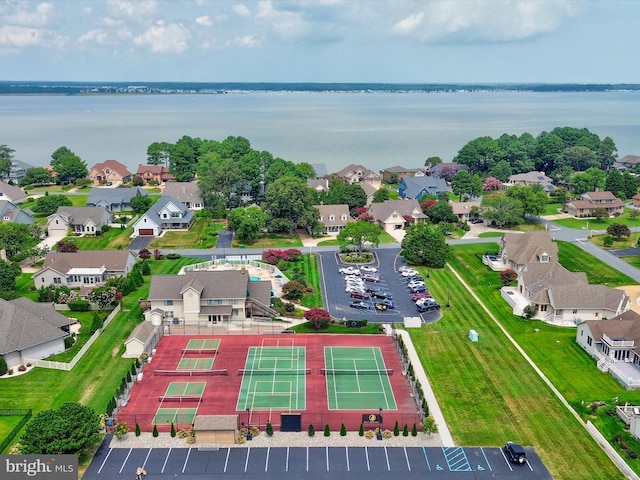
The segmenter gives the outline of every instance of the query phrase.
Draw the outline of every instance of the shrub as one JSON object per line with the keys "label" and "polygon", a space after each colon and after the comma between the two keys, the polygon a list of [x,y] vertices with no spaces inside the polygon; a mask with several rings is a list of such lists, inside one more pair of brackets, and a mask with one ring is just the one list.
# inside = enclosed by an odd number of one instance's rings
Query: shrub
{"label": "shrub", "polygon": [[140,267],[140,272],[142,275],[147,276],[151,274],[151,270],[150,263],[146,260],[144,260],[139,263]]}
{"label": "shrub", "polygon": [[140,426],[136,421],[135,428],[135,436],[138,437],[141,435],[141,430]]}
{"label": "shrub", "polygon": [[181,255],[176,253],[171,253],[166,255],[166,258],[170,260],[173,260],[181,258]]}
{"label": "shrub", "polygon": [[417,426],[415,422],[411,430],[411,436],[415,437],[416,435],[417,437]]}
{"label": "shrub", "polygon": [[530,319],[534,317],[537,313],[537,308],[534,304],[530,304],[526,306],[525,306],[523,310],[523,316],[528,319]]}
{"label": "shrub", "polygon": [[85,311],[89,311],[90,309],[90,303],[86,301],[82,300],[75,300],[77,301],[72,301],[68,302],[68,306],[71,311],[78,311],[80,312]]}
{"label": "shrub", "polygon": [[325,437],[329,437],[330,435],[330,428],[329,424],[326,424],[324,430],[324,435]]}
{"label": "shrub", "polygon": [[298,299],[302,298],[305,292],[305,286],[298,282],[294,280],[288,282],[284,285],[282,289],[283,297],[287,299]]}
{"label": "shrub", "polygon": [[23,372],[27,370],[27,369],[26,365],[22,364],[20,366],[19,364],[18,371]]}
{"label": "shrub", "polygon": [[341,426],[340,432],[340,436],[345,436],[347,435],[347,431],[346,427],[344,423],[342,423]]}
{"label": "shrub", "polygon": [[364,427],[363,423],[361,423],[359,429],[359,436],[364,436],[365,430],[364,432]]}
{"label": "shrub", "polygon": [[393,431],[393,435],[396,436],[400,435],[399,434],[399,425],[397,420],[396,419]]}
{"label": "shrub", "polygon": [[272,436],[273,434],[273,428],[271,423],[269,422],[267,422],[265,430],[268,436]]}
{"label": "shrub", "polygon": [[158,437],[159,435],[158,428],[157,430],[157,425],[154,424],[154,426],[152,434],[153,437]]}
{"label": "shrub", "polygon": [[404,424],[402,435],[405,437],[407,437],[409,435],[408,426],[407,424]]}
{"label": "shrub", "polygon": [[175,427],[173,422],[171,422],[170,433],[171,438],[176,436],[176,432]]}
{"label": "shrub", "polygon": [[364,435],[366,439],[371,439],[375,436],[375,432],[372,430],[367,430]]}
{"label": "shrub", "polygon": [[70,335],[66,337],[65,336],[64,341],[65,349],[71,348],[75,342],[74,336]]}
{"label": "shrub", "polygon": [[0,376],[5,375],[7,372],[8,368],[5,360],[4,357],[0,356]]}
{"label": "shrub", "polygon": [[120,440],[124,438],[129,431],[129,429],[125,422],[118,422],[115,427],[113,433],[116,438]]}
{"label": "shrub", "polygon": [[314,424],[309,424],[308,431],[308,436],[313,437],[315,434],[315,429],[313,425]]}

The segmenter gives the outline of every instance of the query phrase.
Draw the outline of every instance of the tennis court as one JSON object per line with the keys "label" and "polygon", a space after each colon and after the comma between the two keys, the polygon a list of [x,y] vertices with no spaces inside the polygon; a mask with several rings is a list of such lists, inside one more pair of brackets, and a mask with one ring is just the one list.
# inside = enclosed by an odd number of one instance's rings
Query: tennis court
{"label": "tennis court", "polygon": [[263,341],[263,345],[259,347],[249,347],[245,364],[245,368],[238,371],[243,377],[238,398],[236,410],[269,410],[273,409],[282,411],[301,410],[306,409],[306,375],[311,372],[306,367],[306,348],[293,346],[293,342],[285,342],[269,347],[267,341]]}
{"label": "tennis court", "polygon": [[196,402],[200,403],[206,387],[206,382],[171,382],[167,387],[164,395],[159,397],[161,404],[157,410],[152,423],[156,425],[163,424],[169,424],[173,423],[174,425],[193,424],[198,407],[179,408],[162,406],[167,402]]}
{"label": "tennis court", "polygon": [[218,351],[220,343],[220,339],[195,339],[193,338],[188,341],[186,348],[182,349],[182,353],[214,353]]}
{"label": "tennis court", "polygon": [[326,377],[327,401],[329,410],[377,410],[382,407],[385,411],[398,409],[389,377],[394,371],[386,368],[383,356],[379,347],[324,347],[325,367],[322,372]]}
{"label": "tennis court", "polygon": [[214,358],[184,358],[184,357],[180,359],[176,370],[209,370],[213,368]]}

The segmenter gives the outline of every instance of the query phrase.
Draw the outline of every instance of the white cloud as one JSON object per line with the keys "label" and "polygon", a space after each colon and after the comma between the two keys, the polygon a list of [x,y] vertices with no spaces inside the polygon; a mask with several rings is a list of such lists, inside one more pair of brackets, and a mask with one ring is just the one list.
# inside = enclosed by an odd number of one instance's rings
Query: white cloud
{"label": "white cloud", "polygon": [[196,18],[195,22],[199,25],[209,27],[213,25],[213,21],[211,19],[208,15],[204,15],[197,18]]}
{"label": "white cloud", "polygon": [[244,17],[249,17],[251,16],[251,12],[247,6],[243,4],[237,4],[239,5],[234,5],[233,10],[237,15]]}
{"label": "white cloud", "polygon": [[253,36],[249,35],[241,36],[233,38],[228,44],[238,47],[245,48],[251,48],[255,47],[260,46],[260,41]]}
{"label": "white cloud", "polygon": [[52,48],[62,48],[66,42],[66,38],[56,33],[49,30],[8,25],[4,25],[0,27],[0,48],[10,50],[41,46]]}
{"label": "white cloud", "polygon": [[419,13],[412,14],[396,23],[392,29],[392,33],[400,35],[413,33],[413,32],[422,22],[424,18],[424,12],[417,12]]}
{"label": "white cloud", "polygon": [[109,43],[109,33],[101,29],[92,29],[79,37],[76,41],[80,44],[95,43],[102,45]]}
{"label": "white cloud", "polygon": [[157,10],[157,4],[156,0],[107,0],[107,8],[110,14],[115,17],[126,18],[130,18],[139,21],[144,21],[149,17],[156,14]]}
{"label": "white cloud", "polygon": [[256,21],[263,25],[267,25],[270,29],[274,31],[282,38],[290,40],[301,38],[309,31],[309,27],[303,17],[301,12],[295,11],[279,10],[271,0],[265,0],[258,3],[258,10],[256,14]]}
{"label": "white cloud", "polygon": [[88,15],[92,14],[93,11],[91,7],[89,6],[84,6],[82,9],[82,13],[86,15]]}
{"label": "white cloud", "polygon": [[140,35],[134,37],[133,41],[136,46],[143,47],[154,53],[184,53],[188,48],[191,37],[190,31],[180,24],[172,23],[167,25],[162,21],[158,21],[144,32]]}
{"label": "white cloud", "polygon": [[44,27],[48,25],[55,16],[55,11],[53,5],[49,3],[41,3],[36,5],[35,9],[29,9],[34,3],[19,2],[21,3],[8,3],[2,11],[2,20],[3,24],[8,25],[28,27]]}

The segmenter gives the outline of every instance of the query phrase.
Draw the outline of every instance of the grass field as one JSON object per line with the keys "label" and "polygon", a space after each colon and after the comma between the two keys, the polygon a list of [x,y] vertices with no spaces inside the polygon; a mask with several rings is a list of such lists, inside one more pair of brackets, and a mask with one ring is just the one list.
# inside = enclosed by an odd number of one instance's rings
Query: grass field
{"label": "grass field", "polygon": [[586,253],[573,243],[558,241],[559,253],[559,262],[569,270],[576,272],[586,272],[589,283],[607,285],[613,287],[635,284],[636,282],[630,278],[596,258]]}
{"label": "grass field", "polygon": [[608,226],[614,223],[622,224],[628,226],[632,232],[635,232],[636,227],[640,227],[640,216],[635,218],[631,217],[630,213],[631,209],[625,209],[624,214],[619,217],[615,217],[607,218],[597,222],[595,218],[582,219],[572,218],[554,220],[553,222],[565,227],[577,229],[587,228],[587,223],[589,230],[606,230]]}
{"label": "grass field", "polygon": [[284,272],[285,276],[289,279],[293,278],[294,275],[298,273],[303,275],[306,281],[313,289],[313,293],[309,293],[305,294],[301,301],[302,306],[310,308],[316,307],[321,308],[323,304],[320,286],[317,258],[316,254],[306,254],[301,256],[297,262],[290,262],[291,268]]}
{"label": "grass field", "polygon": [[[515,439],[525,444],[534,446],[555,479],[604,479],[623,478],[579,423],[560,403],[488,316],[448,269],[432,270],[430,288],[436,299],[443,299],[450,293],[451,308],[446,310],[441,321],[410,332],[428,375],[433,379],[433,387],[456,442],[462,445],[501,445],[508,439]],[[506,304],[500,297],[496,287],[499,283],[498,273],[489,271],[475,254],[486,251],[487,245],[453,246],[451,264],[474,289],[479,296],[501,320],[505,317],[515,321]],[[480,343],[471,343],[467,337],[469,329],[476,329],[480,335]]]}
{"label": "grass field", "polygon": [[355,328],[340,324],[326,324],[321,330],[316,330],[311,323],[307,322],[295,326],[288,329],[300,333],[308,333],[345,334],[376,334],[381,333],[381,325],[373,323],[368,324],[364,327]]}
{"label": "grass field", "polygon": [[243,244],[234,239],[233,242],[233,248],[240,248],[244,245],[249,248],[290,248],[301,247],[303,246],[299,236],[294,234],[292,235],[280,235],[270,234],[268,235],[263,235],[254,242]]}
{"label": "grass field", "polygon": [[71,241],[75,243],[79,250],[118,250],[127,248],[132,240],[131,236],[133,233],[133,222],[130,222],[130,226],[123,230],[117,227],[112,228],[100,236],[88,236],[82,237],[70,236],[65,238],[66,241]]}
{"label": "grass field", "polygon": [[[4,440],[19,423],[23,417],[19,416],[0,416],[0,440]],[[0,452],[1,453],[5,452]]]}
{"label": "grass field", "polygon": [[214,248],[217,240],[217,234],[213,235],[214,231],[212,228],[220,226],[219,231],[224,228],[222,224],[218,222],[211,222],[205,218],[197,218],[189,231],[171,231],[167,230],[163,236],[154,239],[148,247],[151,250],[156,249],[180,249],[203,248]]}

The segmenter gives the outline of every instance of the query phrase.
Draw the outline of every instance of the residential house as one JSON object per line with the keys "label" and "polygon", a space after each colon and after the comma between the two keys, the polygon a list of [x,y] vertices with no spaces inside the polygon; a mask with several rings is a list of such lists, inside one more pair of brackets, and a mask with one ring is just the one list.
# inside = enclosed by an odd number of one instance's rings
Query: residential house
{"label": "residential house", "polygon": [[515,185],[525,186],[540,185],[548,194],[556,189],[553,183],[553,181],[550,177],[546,176],[544,172],[532,171],[531,172],[516,174],[510,176],[507,182],[503,183],[503,190]]}
{"label": "residential house", "polygon": [[160,313],[165,322],[188,325],[215,324],[223,322],[241,321],[252,316],[271,316],[275,313],[270,307],[272,283],[268,280],[253,280],[245,270],[231,270],[215,271],[197,271],[187,272],[183,275],[156,275],[152,276],[148,299],[151,305],[150,312]]}
{"label": "residential house", "polygon": [[94,235],[101,230],[104,225],[108,225],[112,222],[113,216],[107,209],[101,206],[91,207],[78,207],[60,206],[55,213],[47,217],[47,229],[50,235],[55,232],[65,233],[69,230],[75,234],[85,234]]}
{"label": "residential house", "polygon": [[628,170],[629,171],[634,171],[640,164],[640,156],[636,155],[627,155],[615,161],[612,167],[617,169],[623,172]]}
{"label": "residential house", "polygon": [[127,276],[136,263],[136,258],[130,250],[79,250],[75,252],[61,252],[51,251],[46,256],[42,268],[33,275],[33,279],[35,288],[54,286],[64,286],[70,288],[91,288],[102,285],[110,278]]}
{"label": "residential house", "polygon": [[15,186],[11,185],[4,181],[0,181],[0,200],[7,200],[11,202],[16,205],[23,202],[28,198],[26,193],[22,189]]}
{"label": "residential house", "polygon": [[107,184],[120,185],[132,182],[132,175],[128,168],[120,162],[116,160],[105,160],[104,162],[98,163],[91,168],[87,176],[95,185],[102,184]]}
{"label": "residential house", "polygon": [[351,164],[334,174],[338,178],[342,178],[347,184],[360,183],[365,183],[380,184],[381,179],[381,175],[361,165]]}
{"label": "residential house", "polygon": [[187,206],[187,208],[193,211],[203,210],[204,206],[204,201],[197,183],[196,181],[186,182],[178,182],[170,181],[165,184],[163,195],[172,196]]}
{"label": "residential house", "polygon": [[539,319],[551,324],[563,326],[574,326],[584,321],[612,318],[630,309],[630,300],[624,291],[601,285],[590,285],[584,272],[570,272],[557,262],[549,263],[532,263],[525,265],[518,275],[517,287],[503,287],[501,291],[503,298],[512,306],[514,315],[523,315],[524,307],[530,304],[536,306],[537,312],[533,318]]}
{"label": "residential house", "polygon": [[467,202],[451,202],[452,212],[458,217],[458,221],[463,222],[467,222],[471,220],[471,212],[474,207],[479,208],[482,202],[478,201],[469,201]]}
{"label": "residential house", "polygon": [[401,179],[399,183],[398,193],[401,198],[407,198],[419,200],[426,195],[437,195],[442,192],[449,192],[451,189],[443,178],[432,176],[424,176],[420,177],[406,177]]}
{"label": "residential house", "polygon": [[318,193],[323,192],[328,192],[330,188],[330,184],[329,179],[325,178],[318,179],[311,179],[307,180],[307,186],[312,189]]}
{"label": "residential house", "polygon": [[35,220],[35,214],[29,209],[21,209],[13,203],[7,200],[0,200],[0,217],[3,223],[13,222],[30,225],[34,224]]}
{"label": "residential house", "polygon": [[548,264],[558,262],[558,247],[556,243],[551,240],[549,232],[545,231],[535,231],[523,233],[506,233],[500,240],[500,257],[503,265],[519,273],[527,264],[536,263]]}
{"label": "residential house", "polygon": [[352,221],[349,210],[349,206],[345,204],[340,204],[338,205],[315,205],[315,207],[320,213],[319,221],[324,227],[324,234],[335,234],[340,232],[345,227],[348,222]]}
{"label": "residential house", "polygon": [[468,170],[468,165],[460,164],[456,162],[443,162],[434,165],[427,169],[427,175],[435,176],[438,177],[442,177],[442,173],[443,169],[448,168],[452,168],[456,174],[458,172],[461,170]]}
{"label": "residential house", "polygon": [[74,319],[71,319],[55,311],[51,304],[37,303],[25,298],[19,298],[9,301],[0,299],[0,353],[9,368],[14,368],[34,360],[43,359],[55,354],[63,352],[65,348],[64,339],[69,336],[70,326],[78,322]]}
{"label": "residential house", "polygon": [[407,168],[399,166],[393,166],[381,170],[382,180],[386,182],[391,182],[395,181],[396,183],[400,180],[405,177],[424,176],[425,168]]}
{"label": "residential house", "polygon": [[635,207],[640,207],[640,193],[638,193],[632,197],[632,205]]}
{"label": "residential house", "polygon": [[134,236],[160,236],[164,230],[178,229],[187,230],[191,227],[195,219],[193,211],[189,210],[184,204],[173,197],[164,195],[134,223]]}
{"label": "residential house", "polygon": [[144,189],[140,187],[129,188],[121,187],[111,188],[99,187],[95,187],[91,189],[87,202],[87,206],[98,207],[104,207],[110,212],[118,212],[124,210],[131,210],[131,200],[138,195],[148,196],[148,192]]}
{"label": "residential house", "polygon": [[374,196],[375,194],[379,189],[379,184],[374,184],[366,182],[365,183],[361,183],[360,186],[364,191],[366,195],[366,201],[365,206],[369,207],[373,201]]}
{"label": "residential house", "polygon": [[11,181],[17,185],[26,175],[26,169],[35,168],[31,165],[16,159],[12,159],[8,175],[3,176],[3,180],[7,181]]}
{"label": "residential house", "polygon": [[316,164],[312,164],[312,166],[315,172],[315,179],[319,179],[323,178],[328,175],[326,164],[322,163],[318,163]]}
{"label": "residential house", "polygon": [[374,218],[375,222],[383,228],[387,232],[392,232],[396,230],[402,230],[411,224],[425,221],[427,217],[423,212],[417,200],[413,199],[403,199],[401,200],[387,200],[381,203],[373,203],[369,209],[368,213]]}
{"label": "residential house", "polygon": [[175,180],[175,178],[169,171],[167,167],[159,165],[147,165],[139,164],[136,174],[136,176],[142,178],[145,184],[147,185],[151,182],[155,183],[159,185],[171,180]]}
{"label": "residential house", "polygon": [[638,348],[640,344],[640,315],[631,309],[606,321],[586,321],[579,324],[576,331],[576,343],[586,351],[590,356],[596,360],[598,368],[602,371],[610,373],[615,378],[627,389],[640,389],[640,352]]}
{"label": "residential house", "polygon": [[607,212],[609,216],[620,216],[624,211],[624,202],[618,198],[613,193],[606,191],[596,191],[585,193],[581,195],[580,199],[575,200],[571,200],[565,203],[563,207],[563,211],[577,218],[593,217],[593,211],[597,208],[604,208]]}

